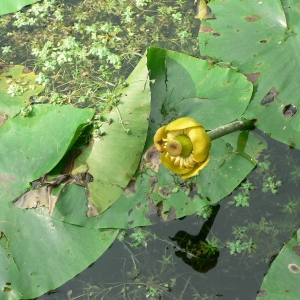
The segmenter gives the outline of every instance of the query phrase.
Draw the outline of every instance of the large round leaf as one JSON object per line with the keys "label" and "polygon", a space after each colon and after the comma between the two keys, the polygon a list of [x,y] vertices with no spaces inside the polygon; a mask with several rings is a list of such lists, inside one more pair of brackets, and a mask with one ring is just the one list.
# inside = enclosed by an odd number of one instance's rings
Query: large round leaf
{"label": "large round leaf", "polygon": [[286,300],[295,300],[299,299],[300,291],[299,281],[300,271],[300,242],[299,237],[300,231],[298,230],[297,234],[282,248],[278,256],[276,257],[263,281],[261,288],[258,294],[257,300],[271,300],[275,299]]}
{"label": "large round leaf", "polygon": [[[148,64],[151,74],[151,78],[154,82],[151,87],[152,101],[150,120],[149,138],[145,144],[149,147],[152,143],[153,134],[159,127],[178,117],[185,116],[193,117],[207,128],[211,129],[238,119],[243,114],[251,95],[252,89],[251,85],[244,76],[229,68],[222,68],[216,65],[212,66],[206,61],[170,51],[152,48],[148,53]],[[195,201],[198,210],[205,205],[216,203],[227,195],[232,192],[245,177],[254,167],[259,154],[266,146],[265,141],[254,133],[243,132],[231,134],[212,142],[211,160],[200,174],[192,180],[193,189],[198,193],[202,203]],[[175,218],[195,212],[195,208],[189,209],[190,198],[184,197],[184,193],[169,193],[175,190],[179,183],[172,177],[170,172],[161,165],[157,177],[158,181],[157,191],[161,196],[155,196],[154,202],[162,201],[164,205],[163,211],[172,212],[171,205],[175,212]],[[178,108],[178,103],[184,102],[187,98],[195,100],[186,103],[185,107]],[[227,99],[224,91],[229,85],[230,89],[226,92],[230,95]],[[206,79],[211,77],[212,87]],[[200,98],[205,98],[205,101],[195,102]],[[165,188],[171,190],[167,193],[163,192]],[[178,197],[177,205],[173,200]]]}
{"label": "large round leaf", "polygon": [[[93,115],[93,109],[77,109],[67,106],[38,105],[33,107],[33,111],[29,117],[24,118],[20,116],[6,119],[4,124],[0,128],[1,141],[0,146],[0,198],[0,263],[1,268],[0,293],[0,299],[26,299],[36,297],[48,291],[57,287],[76,275],[97,259],[110,245],[116,237],[117,232],[109,231],[102,231],[75,226],[53,219],[46,208],[23,210],[13,206],[12,201],[29,187],[30,182],[51,170],[66,152],[77,138],[83,127]],[[84,191],[81,187],[77,187],[77,196],[84,196]]]}
{"label": "large round leaf", "polygon": [[0,207],[0,217],[1,221],[0,228],[0,270],[1,274],[0,279],[0,298],[4,300],[7,299],[29,299],[34,298],[56,288],[75,276],[86,268],[103,254],[115,239],[118,231],[107,230],[100,231],[72,225],[58,221],[49,216],[48,210],[44,208],[40,208],[36,210],[23,210],[13,207],[11,203],[1,202]]}
{"label": "large round leaf", "polygon": [[201,54],[214,57],[218,60],[225,61],[239,68],[255,86],[253,98],[245,114],[245,118],[257,118],[257,127],[276,139],[292,146],[300,148],[300,135],[299,116],[300,100],[298,96],[298,86],[300,78],[298,70],[300,66],[299,52],[300,42],[299,37],[300,31],[299,20],[300,16],[299,1],[293,0],[284,1],[284,6],[280,0],[268,1],[238,1],[232,0],[224,1],[219,0],[208,3],[216,19],[202,21],[199,37]]}
{"label": "large round leaf", "polygon": [[168,119],[186,116],[192,117],[198,120],[207,129],[212,129],[227,124],[240,117],[245,110],[250,100],[252,93],[252,85],[245,76],[229,68],[223,68],[212,65],[207,61],[171,51],[151,47],[148,51],[149,66],[151,74],[151,78],[155,78],[152,90],[152,100],[161,102],[160,105],[151,106],[151,124],[155,119],[155,123],[160,124],[168,114]]}
{"label": "large round leaf", "polygon": [[[182,54],[157,48],[150,48],[148,52],[148,67],[150,72],[151,86],[151,107],[150,122],[143,159],[134,177],[119,199],[101,215],[88,220],[83,209],[78,213],[70,213],[70,208],[75,190],[68,197],[66,192],[62,201],[58,202],[53,216],[63,221],[88,227],[103,228],[125,228],[151,224],[153,217],[159,215],[168,220],[185,216],[199,211],[205,206],[213,204],[230,194],[256,165],[256,160],[260,153],[266,146],[264,139],[252,132],[237,132],[213,141],[211,152],[211,160],[206,168],[196,177],[184,181],[161,165],[157,170],[153,170],[150,166],[155,160],[157,153],[150,154],[148,150],[153,144],[153,136],[157,129],[182,114],[182,110],[178,110],[178,103],[188,98],[198,99],[204,89],[206,97],[210,97],[210,91],[214,95],[213,99],[198,103],[200,109],[192,103],[191,108],[186,104],[186,116],[192,116],[200,122],[213,128],[225,123],[220,118],[220,111],[216,111],[216,119],[214,115],[215,111],[210,111],[212,101],[214,106],[225,112],[223,117],[229,122],[239,118],[247,105],[245,97],[249,100],[250,96],[251,86],[244,76],[232,70],[215,66],[213,72],[210,65],[205,61]],[[243,100],[237,102],[235,96],[225,100],[222,86],[227,86],[231,78],[235,78],[233,83],[229,83],[237,98]],[[204,78],[211,76],[212,72],[218,78],[214,78],[215,88],[219,87],[219,94],[210,87]],[[83,206],[84,200],[82,199],[75,204],[78,209]],[[193,198],[186,195],[192,190],[197,194]],[[210,116],[202,116],[203,111]]]}

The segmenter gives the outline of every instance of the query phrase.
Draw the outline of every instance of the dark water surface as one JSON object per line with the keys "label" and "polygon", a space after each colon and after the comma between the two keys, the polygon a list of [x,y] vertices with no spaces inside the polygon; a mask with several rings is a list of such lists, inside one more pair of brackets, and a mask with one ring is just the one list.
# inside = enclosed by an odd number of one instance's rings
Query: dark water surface
{"label": "dark water surface", "polygon": [[[158,224],[142,229],[145,236],[144,244],[137,248],[129,246],[133,241],[129,236],[134,230],[126,230],[127,236],[122,243],[118,239],[95,263],[80,274],[54,291],[38,298],[40,300],[65,299],[79,300],[90,299],[159,299],[210,300],[214,299],[229,300],[255,300],[264,276],[268,270],[270,264],[279,252],[283,244],[289,241],[294,233],[299,227],[300,200],[298,190],[300,179],[300,150],[292,150],[288,146],[272,140],[257,130],[268,141],[268,149],[261,155],[260,162],[266,162],[265,166],[269,164],[269,170],[258,167],[249,174],[248,179],[257,188],[250,192],[250,207],[237,207],[231,203],[233,199],[241,190],[237,190],[221,201],[215,208],[216,216],[210,221],[214,224],[207,224],[203,227],[205,220],[195,215],[165,223],[157,219]],[[193,262],[197,261],[197,256],[188,251],[196,248],[206,234],[209,240],[218,239],[219,257],[209,262],[205,268],[198,268]],[[238,239],[246,243],[250,238],[257,247],[250,252],[246,251],[231,255],[228,246],[228,242],[234,242]],[[167,40],[152,43],[169,49],[173,45],[180,45],[171,49],[183,52],[189,52],[184,47],[167,34],[172,34],[172,28],[166,25],[163,29],[166,33]],[[266,193],[262,192],[263,183],[269,177],[283,181],[283,185],[278,188],[278,194]],[[190,44],[197,44],[198,22],[197,27],[193,26]],[[233,232],[238,227],[247,228],[243,236],[237,237]],[[27,58],[15,56],[10,59],[17,63],[23,63]],[[132,71],[135,62],[128,62],[125,77]],[[179,245],[174,236],[187,237],[187,240]],[[9,45],[8,37],[0,41],[0,45]],[[139,50],[142,54],[149,45],[144,44]],[[83,1],[64,1],[75,5]],[[166,6],[172,5],[172,1],[163,1]],[[194,8],[193,1],[187,5],[189,9]],[[3,28],[1,32],[13,29]],[[28,59],[30,65],[35,64]],[[287,202],[292,205],[286,207]],[[185,257],[185,263],[181,257]]]}
{"label": "dark water surface", "polygon": [[[295,173],[300,161],[299,150],[292,150],[286,145],[276,142],[261,133],[267,139],[269,146],[260,158],[262,162],[270,162],[270,167],[268,171],[258,167],[249,174],[248,179],[257,188],[250,193],[250,207],[238,207],[228,204],[240,190],[236,190],[232,194],[221,201],[215,208],[217,212],[212,226],[206,226],[207,239],[217,238],[219,242],[220,256],[205,270],[195,270],[178,256],[183,255],[182,248],[191,249],[186,246],[179,246],[174,238],[176,234],[182,236],[187,236],[191,241],[198,242],[197,238],[205,221],[195,215],[165,223],[158,220],[156,225],[142,229],[149,233],[146,237],[144,245],[137,248],[131,247],[128,243],[134,241],[127,236],[123,242],[116,240],[108,251],[91,266],[51,294],[42,296],[38,300],[63,299],[193,299],[251,300],[255,299],[258,292],[264,276],[268,270],[270,264],[279,252],[283,244],[289,241],[293,234],[299,227],[299,216],[300,207],[297,189],[300,179]],[[239,238],[243,241],[248,241],[251,237],[256,247],[251,252],[243,251],[237,254],[231,255],[227,242],[233,242]],[[278,187],[278,194],[274,194],[270,191],[263,193],[261,188],[265,177],[273,175],[275,179],[284,181],[282,186]],[[236,237],[233,233],[233,227],[247,227],[246,237]],[[159,292],[153,298],[146,296],[153,287]],[[291,201],[295,204],[290,212],[283,206]],[[129,230],[128,235],[134,231]]]}

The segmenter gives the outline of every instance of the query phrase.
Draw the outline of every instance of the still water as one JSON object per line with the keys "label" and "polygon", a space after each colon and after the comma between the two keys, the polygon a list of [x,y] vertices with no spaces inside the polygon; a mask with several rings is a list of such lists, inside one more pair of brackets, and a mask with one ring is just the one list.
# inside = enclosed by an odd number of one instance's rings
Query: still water
{"label": "still water", "polygon": [[[256,189],[250,191],[249,207],[237,207],[231,203],[234,197],[240,190],[235,191],[214,207],[215,216],[206,221],[194,215],[166,223],[158,219],[156,224],[148,228],[142,228],[145,238],[141,246],[137,248],[130,246],[134,241],[129,237],[133,230],[127,231],[127,237],[121,242],[116,240],[107,252],[92,265],[80,274],[50,294],[42,296],[38,300],[65,299],[193,299],[251,300],[255,299],[265,274],[284,243],[288,242],[292,235],[299,227],[300,198],[297,192],[300,176],[295,173],[300,162],[299,150],[292,150],[288,146],[272,140],[257,130],[255,131],[260,134],[268,141],[268,148],[261,156],[262,167],[258,167],[250,173],[247,179]],[[208,240],[218,239],[219,256],[209,261],[204,268],[199,267],[203,262],[199,253],[197,258],[196,250],[200,243],[207,236]],[[239,239],[243,242],[247,242],[251,237],[255,246],[250,252],[247,250],[231,255],[228,242],[235,242]],[[262,192],[263,182],[267,175],[283,181],[283,185],[278,188],[278,193]],[[286,204],[291,202],[295,203],[291,212],[288,210]],[[269,170],[265,170],[264,166],[270,162]],[[237,228],[242,228],[241,233],[237,233]]]}
{"label": "still water", "polygon": [[[249,207],[236,206],[233,198],[241,192],[239,188],[215,206],[213,216],[207,221],[195,215],[165,223],[158,219],[155,225],[147,228],[126,231],[127,236],[121,241],[117,240],[96,262],[80,274],[54,291],[38,298],[39,300],[66,299],[175,299],[192,300],[196,299],[249,300],[255,299],[264,276],[268,270],[270,264],[279,252],[283,244],[289,241],[293,234],[299,227],[300,198],[297,192],[300,181],[300,152],[270,139],[257,130],[268,141],[268,148],[260,157],[260,165],[250,173],[247,179],[256,188],[250,191]],[[117,83],[117,78],[126,78],[148,46],[155,45],[199,56],[197,36],[200,21],[194,19],[195,7],[193,1],[117,1],[81,1],[57,1],[57,5],[43,19],[38,17],[35,25],[21,25],[21,21],[27,23],[30,19],[1,18],[1,34],[11,31],[11,35],[7,35],[1,41],[1,46],[17,48],[17,53],[6,48],[7,54],[2,53],[3,62],[25,64],[38,73],[42,70],[48,76],[47,80],[57,80],[48,85],[45,94],[67,93],[69,98],[58,98],[57,103],[65,101],[76,103],[84,101],[82,97],[92,91],[96,96],[96,90],[102,92],[106,85],[112,86]],[[102,25],[95,22],[114,24],[107,29],[105,36],[109,55],[100,62],[93,57],[76,61],[76,71],[80,74],[78,82],[72,65],[62,65],[59,70],[51,70],[51,51],[63,51],[59,47],[59,40],[72,35],[81,40],[80,51],[93,43],[93,24]],[[215,253],[206,262],[203,258],[201,246],[206,239],[215,246]],[[277,188],[278,194],[273,194],[270,190],[263,192],[263,184],[269,179],[275,182],[281,180],[284,184]],[[47,40],[51,40],[53,44],[50,48],[45,66],[43,47]],[[140,237],[140,246],[135,248],[133,234]],[[123,59],[124,65],[119,72],[119,56]],[[240,249],[238,240],[243,245],[249,245],[247,249]],[[83,78],[93,78],[92,82],[87,80],[82,84]],[[109,60],[110,66],[104,67],[105,60]],[[94,82],[95,77],[98,85],[95,89]],[[37,49],[34,56],[31,48]]]}

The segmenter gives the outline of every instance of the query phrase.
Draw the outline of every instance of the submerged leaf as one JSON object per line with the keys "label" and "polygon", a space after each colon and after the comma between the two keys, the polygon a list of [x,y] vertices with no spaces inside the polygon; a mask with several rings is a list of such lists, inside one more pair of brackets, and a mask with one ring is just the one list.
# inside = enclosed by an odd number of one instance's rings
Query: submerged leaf
{"label": "submerged leaf", "polygon": [[[1,65],[0,63],[0,115],[4,116],[8,115],[12,117],[20,112],[21,108],[25,107],[35,100],[35,97],[45,88],[41,85],[37,84],[36,79],[38,76],[36,75],[27,68],[23,66]],[[1,120],[0,125],[1,127]]]}

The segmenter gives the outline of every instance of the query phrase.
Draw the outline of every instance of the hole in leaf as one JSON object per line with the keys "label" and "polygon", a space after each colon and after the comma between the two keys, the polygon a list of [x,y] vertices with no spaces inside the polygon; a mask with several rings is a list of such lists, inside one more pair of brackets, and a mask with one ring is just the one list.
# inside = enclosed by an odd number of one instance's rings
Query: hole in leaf
{"label": "hole in leaf", "polygon": [[132,178],[125,189],[125,192],[127,196],[131,196],[134,195],[137,189],[136,180],[136,178]]}
{"label": "hole in leaf", "polygon": [[158,191],[158,192],[161,196],[165,198],[169,198],[171,194],[171,189],[167,186],[163,186],[165,187],[160,187]]}
{"label": "hole in leaf", "polygon": [[268,295],[267,291],[263,290],[262,290],[258,292],[257,297],[264,297]]}
{"label": "hole in leaf", "polygon": [[247,78],[247,80],[251,82],[251,83],[255,83],[257,80],[260,74],[260,72],[255,72],[257,73],[253,73],[245,74]]}
{"label": "hole in leaf", "polygon": [[36,98],[36,95],[31,95],[30,97],[29,95],[29,100],[31,103],[35,102]]}
{"label": "hole in leaf", "polygon": [[298,265],[294,264],[290,264],[289,263],[288,268],[292,273],[300,273],[300,267]]}
{"label": "hole in leaf", "polygon": [[264,97],[261,102],[262,107],[263,106],[266,106],[275,101],[279,101],[277,97],[279,95],[279,91],[274,87],[272,87]]}
{"label": "hole in leaf", "polygon": [[212,27],[206,26],[202,26],[201,24],[199,32],[202,33],[208,33],[213,32],[214,29]]}
{"label": "hole in leaf", "polygon": [[297,107],[292,103],[290,104],[289,104],[284,107],[282,112],[285,118],[290,118],[294,116],[298,111]]}
{"label": "hole in leaf", "polygon": [[159,167],[160,163],[160,155],[161,153],[157,150],[155,146],[151,146],[146,152],[144,156],[143,157],[143,161],[140,167],[140,169],[142,169],[144,164],[147,167],[152,169],[153,171],[158,172]]}
{"label": "hole in leaf", "polygon": [[267,43],[267,40],[261,40],[260,43],[262,44]]}
{"label": "hole in leaf", "polygon": [[156,176],[152,176],[149,180],[150,191],[151,190],[153,192],[155,192],[157,187],[158,179]]}
{"label": "hole in leaf", "polygon": [[296,255],[300,256],[300,246],[298,245],[296,246],[295,246],[292,248]]}
{"label": "hole in leaf", "polygon": [[147,219],[148,218],[150,220],[154,218],[155,218],[155,216],[159,215],[159,207],[158,209],[159,204],[155,205],[154,201],[148,193],[145,198],[148,202],[148,210],[145,215]]}
{"label": "hole in leaf", "polygon": [[92,203],[88,201],[88,205],[87,216],[89,217],[93,217],[99,215],[100,213],[96,206],[92,204]]}

